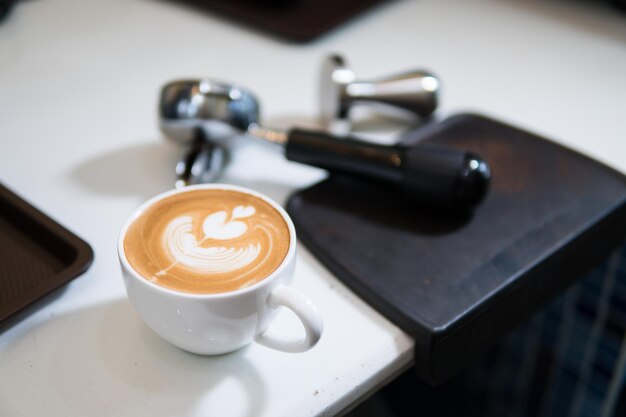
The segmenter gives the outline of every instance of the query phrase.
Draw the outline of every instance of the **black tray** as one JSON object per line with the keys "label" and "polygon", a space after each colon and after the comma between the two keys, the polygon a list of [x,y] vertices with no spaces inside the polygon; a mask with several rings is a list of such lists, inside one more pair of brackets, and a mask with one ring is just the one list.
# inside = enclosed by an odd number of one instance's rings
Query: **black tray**
{"label": "black tray", "polygon": [[93,251],[87,243],[0,184],[0,324],[36,301],[80,275],[89,267],[93,259]]}
{"label": "black tray", "polygon": [[182,3],[187,3],[195,7],[213,11],[295,42],[307,42],[312,40],[377,4],[387,0],[267,0],[263,1],[255,0],[183,0]]}
{"label": "black tray", "polygon": [[459,115],[423,128],[406,142],[430,141],[471,150],[483,156],[491,165],[493,176],[490,193],[473,214],[452,216],[419,208],[406,202],[394,191],[343,176],[336,176],[291,196],[288,209],[303,243],[340,279],[375,308],[415,338],[415,363],[418,376],[433,384],[445,382],[469,362],[491,347],[518,324],[529,317],[597,263],[626,237],[626,179],[621,174],[587,157],[525,131],[477,115]]}

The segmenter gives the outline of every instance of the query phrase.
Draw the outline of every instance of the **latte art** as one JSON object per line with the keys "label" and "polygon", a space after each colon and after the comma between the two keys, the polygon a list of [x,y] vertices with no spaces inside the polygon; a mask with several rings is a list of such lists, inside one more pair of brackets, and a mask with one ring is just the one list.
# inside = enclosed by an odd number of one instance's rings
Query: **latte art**
{"label": "latte art", "polygon": [[[222,240],[227,240],[239,237],[245,234],[248,228],[245,222],[234,220],[241,217],[244,210],[243,206],[237,206],[233,211],[230,222],[226,222],[227,212],[221,211],[207,216],[203,223],[204,238],[199,243],[192,231],[192,217],[184,216],[174,219],[166,229],[162,243],[165,249],[173,259],[173,263],[166,269],[169,269],[178,263],[196,272],[205,273],[227,272],[242,268],[255,260],[260,252],[260,243],[249,243],[243,247],[207,246],[201,246],[207,239]],[[253,215],[256,211],[253,206],[248,206],[245,217]],[[158,271],[157,276],[165,274],[166,270]],[[271,250],[271,236],[268,231],[270,242]]]}
{"label": "latte art", "polygon": [[208,293],[228,291],[246,287],[259,281],[271,274],[280,264],[285,257],[289,244],[289,231],[280,214],[266,202],[254,196],[227,190],[195,190],[175,195],[160,201],[145,211],[130,227],[124,242],[126,254],[131,265],[144,277],[155,283],[169,288],[190,292]]}

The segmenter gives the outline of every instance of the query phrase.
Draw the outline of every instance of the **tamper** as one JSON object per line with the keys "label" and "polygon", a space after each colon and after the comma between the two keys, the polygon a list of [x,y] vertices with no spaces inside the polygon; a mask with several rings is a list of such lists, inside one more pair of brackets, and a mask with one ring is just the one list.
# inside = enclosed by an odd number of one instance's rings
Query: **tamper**
{"label": "tamper", "polygon": [[349,127],[349,114],[352,108],[361,105],[367,105],[385,113],[407,114],[426,117],[432,114],[437,106],[440,83],[437,77],[430,72],[419,70],[413,70],[372,81],[365,81],[357,80],[354,71],[348,67],[343,57],[335,54],[327,57],[324,61],[322,67],[320,85],[320,108],[321,122],[326,129],[333,130],[338,127],[340,131]]}

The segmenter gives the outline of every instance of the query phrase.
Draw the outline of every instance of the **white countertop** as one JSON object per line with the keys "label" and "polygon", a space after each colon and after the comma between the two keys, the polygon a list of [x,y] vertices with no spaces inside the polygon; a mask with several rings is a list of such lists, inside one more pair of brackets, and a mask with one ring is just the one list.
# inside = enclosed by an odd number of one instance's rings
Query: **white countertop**
{"label": "white countertop", "polygon": [[[253,344],[235,353],[218,357],[200,357],[174,348],[152,333],[136,316],[125,295],[115,250],[116,237],[123,222],[144,199],[174,186],[173,166],[181,150],[164,140],[157,127],[156,104],[160,85],[175,78],[207,76],[232,81],[252,88],[262,100],[264,118],[268,125],[313,124],[317,110],[317,79],[321,59],[329,52],[342,52],[361,78],[373,78],[412,68],[430,68],[444,81],[439,117],[467,110],[495,117],[559,141],[626,172],[626,17],[608,6],[592,2],[452,1],[397,1],[382,6],[308,45],[289,44],[169,2],[142,0],[51,0],[20,2],[9,19],[0,26],[0,181],[90,243],[96,253],[90,270],[13,327],[0,329],[0,416],[276,416],[333,415],[349,407],[411,364],[413,340],[348,290],[301,245],[294,286],[309,294],[325,316],[325,331],[318,346],[304,354],[284,354]],[[323,171],[290,163],[266,149],[250,146],[238,152],[222,181],[251,187],[283,203],[289,194],[324,177]],[[278,331],[300,332],[296,319],[283,312],[275,326]]]}

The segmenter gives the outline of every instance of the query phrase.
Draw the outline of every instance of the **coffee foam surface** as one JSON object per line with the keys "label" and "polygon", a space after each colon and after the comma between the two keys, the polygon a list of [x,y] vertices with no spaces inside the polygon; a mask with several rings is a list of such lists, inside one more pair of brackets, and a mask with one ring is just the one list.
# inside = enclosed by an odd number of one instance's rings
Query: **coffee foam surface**
{"label": "coffee foam surface", "polygon": [[170,196],[151,205],[132,222],[124,238],[124,251],[131,266],[143,277],[159,285],[175,290],[194,293],[215,293],[231,291],[250,286],[269,276],[283,262],[289,247],[289,230],[281,214],[269,204],[258,197],[236,191],[210,189],[206,190],[193,190]]}

